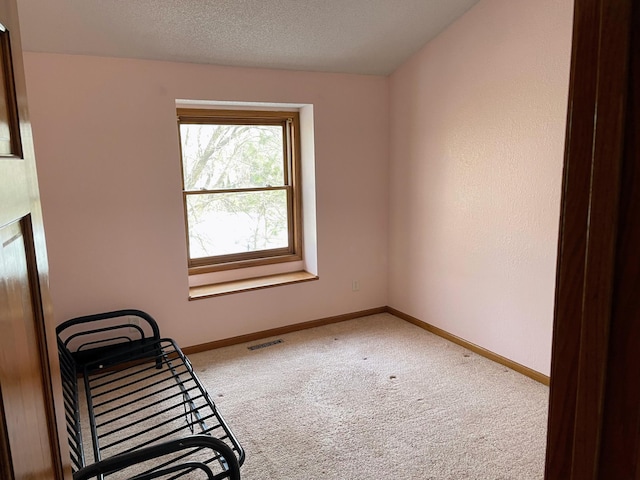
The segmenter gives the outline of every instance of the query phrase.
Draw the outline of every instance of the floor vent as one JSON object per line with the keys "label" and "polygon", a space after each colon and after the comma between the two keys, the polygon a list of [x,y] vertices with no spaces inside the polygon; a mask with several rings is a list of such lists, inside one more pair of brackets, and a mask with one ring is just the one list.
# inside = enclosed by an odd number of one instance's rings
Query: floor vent
{"label": "floor vent", "polygon": [[248,347],[249,350],[256,350],[272,346],[280,343],[284,343],[282,339],[279,339],[275,340],[251,346]]}

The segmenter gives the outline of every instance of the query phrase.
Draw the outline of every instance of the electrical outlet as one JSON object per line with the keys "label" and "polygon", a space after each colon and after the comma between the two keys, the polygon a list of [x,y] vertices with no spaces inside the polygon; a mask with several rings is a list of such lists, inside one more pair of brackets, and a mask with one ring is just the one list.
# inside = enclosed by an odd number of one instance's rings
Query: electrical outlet
{"label": "electrical outlet", "polygon": [[352,283],[352,291],[354,291],[355,292],[360,290],[360,284],[359,280],[353,280]]}

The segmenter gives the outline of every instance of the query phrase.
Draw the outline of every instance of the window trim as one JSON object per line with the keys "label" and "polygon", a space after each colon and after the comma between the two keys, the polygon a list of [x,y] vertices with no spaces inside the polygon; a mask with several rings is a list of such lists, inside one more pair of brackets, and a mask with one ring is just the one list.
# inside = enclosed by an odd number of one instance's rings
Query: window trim
{"label": "window trim", "polygon": [[[177,108],[177,119],[180,153],[181,181],[187,253],[188,274],[191,275],[302,260],[303,242],[301,166],[300,153],[300,116],[298,111],[208,109],[201,108]],[[185,185],[181,135],[180,128],[181,124],[235,124],[284,125],[284,185],[278,187],[256,188],[256,191],[262,191],[266,189],[287,190],[289,246],[284,248],[237,253],[204,258],[192,259],[189,250],[189,229],[187,211],[187,196],[199,193],[206,193],[210,191],[193,191],[185,190]]]}

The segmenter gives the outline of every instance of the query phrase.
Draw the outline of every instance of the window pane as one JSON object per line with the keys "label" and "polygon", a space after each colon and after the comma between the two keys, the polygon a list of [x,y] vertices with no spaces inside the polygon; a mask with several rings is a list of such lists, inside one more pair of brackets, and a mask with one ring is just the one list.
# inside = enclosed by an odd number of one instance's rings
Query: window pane
{"label": "window pane", "polygon": [[187,212],[188,218],[190,255],[191,259],[288,247],[287,192],[283,190],[233,193],[201,194],[187,195]]}
{"label": "window pane", "polygon": [[280,125],[219,125],[181,124],[180,128],[181,134],[185,190],[242,188],[276,186],[284,186],[283,129]]}

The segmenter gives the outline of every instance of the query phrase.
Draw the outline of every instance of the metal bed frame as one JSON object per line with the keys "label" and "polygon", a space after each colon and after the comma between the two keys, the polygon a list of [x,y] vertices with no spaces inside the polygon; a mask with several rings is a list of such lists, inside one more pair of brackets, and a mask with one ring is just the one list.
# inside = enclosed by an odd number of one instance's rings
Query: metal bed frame
{"label": "metal bed frame", "polygon": [[[149,314],[138,310],[120,310],[70,319],[57,327],[59,353],[67,428],[74,480],[114,478],[156,479],[199,478],[240,480],[240,466],[245,458],[243,450],[195,373],[188,359],[172,339],[161,339],[157,323]],[[85,460],[92,454],[93,462]]]}

